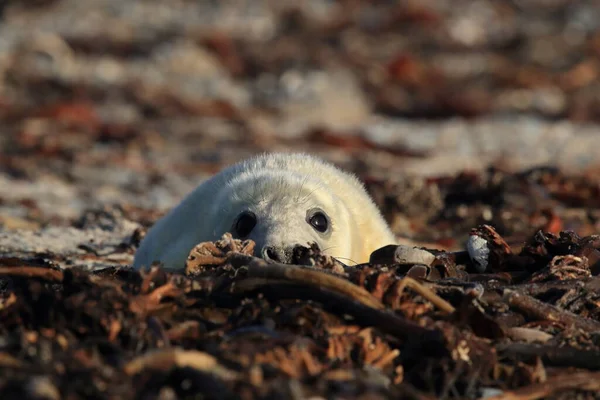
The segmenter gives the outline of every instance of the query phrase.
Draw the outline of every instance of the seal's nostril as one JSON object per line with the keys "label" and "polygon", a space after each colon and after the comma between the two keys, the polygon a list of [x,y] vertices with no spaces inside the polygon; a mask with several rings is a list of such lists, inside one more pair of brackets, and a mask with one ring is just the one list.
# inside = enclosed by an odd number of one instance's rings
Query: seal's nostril
{"label": "seal's nostril", "polygon": [[314,243],[308,243],[308,246],[299,245],[295,245],[293,249],[295,251],[300,251],[303,249],[312,249],[317,251],[321,251],[320,246],[316,243],[312,242]]}
{"label": "seal's nostril", "polygon": [[268,258],[273,260],[277,260],[278,257],[276,252],[271,248],[268,248],[266,251],[267,256]]}
{"label": "seal's nostril", "polygon": [[281,262],[281,260],[279,255],[275,248],[271,246],[265,246],[262,251],[262,255],[265,260],[270,261]]}

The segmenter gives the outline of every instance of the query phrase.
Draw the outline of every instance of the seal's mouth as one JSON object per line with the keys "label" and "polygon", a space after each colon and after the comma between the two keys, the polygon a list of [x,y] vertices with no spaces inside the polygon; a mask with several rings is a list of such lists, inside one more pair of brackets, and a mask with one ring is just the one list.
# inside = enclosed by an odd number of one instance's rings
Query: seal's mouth
{"label": "seal's mouth", "polygon": [[292,254],[292,264],[299,265],[309,266],[313,267],[318,266],[321,268],[337,274],[345,274],[348,266],[335,257],[325,254],[316,243],[311,243],[309,247],[301,246],[296,246]]}
{"label": "seal's mouth", "polygon": [[317,266],[325,266],[325,268],[337,273],[344,273],[347,265],[335,257],[326,254],[322,251],[317,243],[307,243],[307,246],[300,245],[296,245],[292,248],[277,248],[273,246],[265,246],[261,252],[262,258],[271,263],[306,266],[312,267]]}
{"label": "seal's mouth", "polygon": [[334,257],[327,255],[322,251],[317,243],[309,243],[308,246],[296,246],[293,250],[291,260],[291,264],[313,266],[322,263],[327,259],[334,261],[343,265],[344,264],[340,262]]}

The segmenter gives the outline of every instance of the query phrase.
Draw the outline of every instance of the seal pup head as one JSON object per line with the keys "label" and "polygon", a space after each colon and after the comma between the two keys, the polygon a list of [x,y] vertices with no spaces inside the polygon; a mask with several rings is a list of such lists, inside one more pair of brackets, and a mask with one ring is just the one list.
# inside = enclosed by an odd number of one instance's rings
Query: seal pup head
{"label": "seal pup head", "polygon": [[290,262],[295,247],[316,244],[319,249],[332,255],[347,256],[351,253],[352,242],[346,233],[358,228],[354,225],[349,211],[340,198],[315,176],[308,175],[293,171],[264,169],[266,170],[253,170],[235,177],[229,181],[217,200],[217,204],[224,204],[220,214],[222,218],[215,222],[215,235],[224,232],[231,232],[234,238],[254,240],[258,254],[267,260],[285,263]]}
{"label": "seal pup head", "polygon": [[295,247],[316,244],[321,251],[346,263],[356,263],[367,262],[371,251],[397,241],[358,178],[320,159],[304,154],[275,153],[262,155],[234,165],[222,171],[199,186],[179,205],[164,217],[148,232],[136,254],[134,264],[136,268],[158,261],[167,269],[179,269],[185,267],[185,261],[191,249],[200,242],[219,239],[224,233],[229,232],[236,238],[254,240],[256,255],[270,261],[289,263]]}

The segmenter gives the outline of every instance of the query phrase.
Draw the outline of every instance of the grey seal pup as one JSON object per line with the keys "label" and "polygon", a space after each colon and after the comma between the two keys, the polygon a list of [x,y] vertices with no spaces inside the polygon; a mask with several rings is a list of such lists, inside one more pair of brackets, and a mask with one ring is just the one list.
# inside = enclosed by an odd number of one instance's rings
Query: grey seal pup
{"label": "grey seal pup", "polygon": [[251,239],[256,243],[255,254],[269,261],[286,263],[290,261],[294,247],[315,243],[322,252],[349,264],[367,262],[372,251],[390,244],[396,244],[397,240],[363,185],[355,176],[311,155],[299,153],[268,153],[241,162],[224,169],[198,186],[183,201],[154,224],[142,241],[134,259],[134,268],[138,269],[159,261],[166,270],[179,270],[185,268],[186,260],[192,248],[200,242],[219,240],[226,231],[240,239]]}

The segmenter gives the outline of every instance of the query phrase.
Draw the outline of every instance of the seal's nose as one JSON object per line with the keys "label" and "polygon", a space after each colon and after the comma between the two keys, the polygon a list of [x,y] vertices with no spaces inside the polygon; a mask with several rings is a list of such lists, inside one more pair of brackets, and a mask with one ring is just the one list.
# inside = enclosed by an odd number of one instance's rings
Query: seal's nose
{"label": "seal's nose", "polygon": [[289,258],[284,250],[284,249],[273,246],[264,246],[262,249],[262,257],[267,261],[283,263],[289,262]]}

